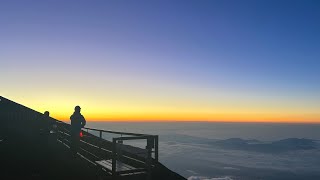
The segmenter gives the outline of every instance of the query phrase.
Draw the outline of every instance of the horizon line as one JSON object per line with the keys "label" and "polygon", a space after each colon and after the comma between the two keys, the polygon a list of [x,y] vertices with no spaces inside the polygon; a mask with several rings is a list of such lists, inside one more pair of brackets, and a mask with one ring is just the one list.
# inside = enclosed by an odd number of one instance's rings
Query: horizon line
{"label": "horizon line", "polygon": [[[304,121],[306,122],[300,121],[237,121],[235,120],[231,121],[227,121],[219,120],[221,121],[215,120],[97,120],[87,119],[87,122],[102,122],[121,123],[142,123],[140,122],[149,123],[178,123],[176,122],[183,123],[249,123],[268,124],[320,124],[320,121]],[[64,119],[60,121],[67,122],[71,120],[69,120]]]}

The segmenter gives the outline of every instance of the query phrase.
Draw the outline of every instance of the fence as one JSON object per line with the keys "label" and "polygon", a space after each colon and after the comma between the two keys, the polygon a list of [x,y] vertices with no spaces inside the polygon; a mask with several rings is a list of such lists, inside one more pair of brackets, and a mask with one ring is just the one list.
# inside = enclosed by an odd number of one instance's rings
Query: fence
{"label": "fence", "polygon": [[[99,167],[112,176],[120,175],[120,176],[144,173],[149,177],[152,169],[157,161],[158,163],[158,136],[154,135],[131,133],[105,130],[90,128],[83,128],[82,132],[83,136],[81,137],[78,154],[93,164]],[[58,140],[68,146],[71,147],[70,136],[70,125],[58,121]],[[143,140],[146,144],[145,148],[137,147],[133,145],[128,145],[123,142],[133,141],[135,140]],[[116,135],[121,137],[112,137],[110,141],[106,139],[106,135]]]}

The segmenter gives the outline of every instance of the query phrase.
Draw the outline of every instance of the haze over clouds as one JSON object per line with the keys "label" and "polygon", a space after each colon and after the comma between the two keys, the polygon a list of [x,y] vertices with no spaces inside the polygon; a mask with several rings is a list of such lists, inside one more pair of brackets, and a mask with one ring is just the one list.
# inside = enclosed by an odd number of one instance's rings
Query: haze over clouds
{"label": "haze over clouds", "polygon": [[[90,127],[98,127],[106,129],[113,129],[118,131],[129,130],[133,132],[155,134],[159,134],[160,162],[164,163],[166,166],[187,178],[209,179],[216,178],[247,179],[266,179],[270,180],[297,179],[304,179],[320,177],[320,143],[319,125],[278,124],[230,123],[197,123],[197,126],[192,123],[110,123],[89,122]],[[307,131],[311,134],[296,133],[301,131]],[[271,128],[273,128],[273,133],[266,133]],[[263,145],[263,148],[256,148],[256,145]],[[211,128],[211,131],[206,131]],[[263,136],[263,139],[259,138]]]}

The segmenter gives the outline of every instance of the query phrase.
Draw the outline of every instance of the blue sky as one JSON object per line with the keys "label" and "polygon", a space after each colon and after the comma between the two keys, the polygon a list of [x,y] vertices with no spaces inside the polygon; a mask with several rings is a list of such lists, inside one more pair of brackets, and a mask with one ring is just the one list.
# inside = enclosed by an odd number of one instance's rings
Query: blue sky
{"label": "blue sky", "polygon": [[[266,108],[275,105],[290,112],[291,104],[295,104],[302,109],[299,115],[312,114],[319,118],[319,113],[312,109],[319,109],[320,91],[319,79],[320,55],[320,3],[316,1],[229,1],[56,1],[1,1],[0,6],[0,66],[0,80],[6,84],[6,88],[1,88],[1,94],[20,100],[41,110],[40,104],[30,100],[36,96],[35,91],[41,91],[44,98],[55,92],[58,96],[70,96],[71,92],[78,91],[74,98],[85,104],[92,105],[87,102],[102,99],[108,102],[109,98],[102,93],[124,92],[113,95],[124,102],[140,99],[149,103],[141,104],[141,109],[152,103],[160,104],[159,99],[163,102],[163,106],[174,104],[171,108],[183,111],[182,103],[198,104],[206,104],[205,109],[216,108],[219,104],[209,104],[213,101],[219,101],[227,104],[225,108],[230,108],[230,114],[235,113],[239,107],[246,106],[245,114],[256,105],[262,108],[253,111],[273,114]],[[25,89],[24,93],[19,92],[23,83]],[[131,108],[130,105],[123,107],[120,103],[118,108]],[[94,91],[95,96],[90,97],[89,91]],[[54,89],[46,95],[43,91]],[[165,109],[158,112],[167,113]],[[129,93],[134,90],[140,93]],[[70,105],[75,102],[70,100]],[[44,108],[50,108],[44,104]],[[156,110],[150,110],[151,114]],[[148,91],[146,95],[143,91]]]}

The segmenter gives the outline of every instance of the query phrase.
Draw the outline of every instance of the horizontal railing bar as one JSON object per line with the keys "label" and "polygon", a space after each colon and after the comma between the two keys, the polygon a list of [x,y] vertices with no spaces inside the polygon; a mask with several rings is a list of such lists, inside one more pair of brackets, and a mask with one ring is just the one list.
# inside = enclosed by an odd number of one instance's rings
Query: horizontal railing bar
{"label": "horizontal railing bar", "polygon": [[89,154],[97,159],[101,158],[92,153],[81,147],[78,148],[85,152]]}
{"label": "horizontal railing bar", "polygon": [[107,130],[103,130],[99,129],[91,128],[84,127],[83,129],[85,129],[102,132],[117,134],[127,135],[140,136],[144,136],[148,134],[131,133],[125,132],[113,131]]}
{"label": "horizontal railing bar", "polygon": [[145,136],[141,136],[129,137],[120,137],[112,138],[115,140],[133,140],[142,139],[153,138],[153,136],[147,135],[143,135]]}
{"label": "horizontal railing bar", "polygon": [[84,143],[92,147],[99,149],[101,147],[99,147],[95,145],[90,143],[83,140],[80,140],[80,142]]}

